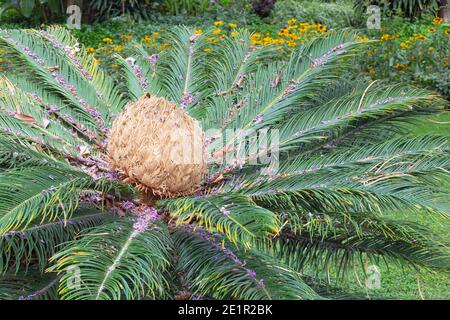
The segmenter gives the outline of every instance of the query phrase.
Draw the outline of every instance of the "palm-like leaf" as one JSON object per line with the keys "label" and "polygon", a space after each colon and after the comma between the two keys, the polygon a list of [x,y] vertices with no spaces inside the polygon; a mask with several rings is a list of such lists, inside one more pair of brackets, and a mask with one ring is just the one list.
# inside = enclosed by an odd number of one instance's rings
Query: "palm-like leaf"
{"label": "palm-like leaf", "polygon": [[[241,29],[239,36],[225,39],[210,57],[205,53],[206,35],[197,35],[188,28],[176,28],[171,35],[171,46],[158,55],[150,55],[139,45],[134,46],[129,60],[118,56],[119,79],[110,78],[65,29],[53,27],[46,30],[0,30],[0,45],[15,64],[15,73],[3,75],[0,81],[0,263],[2,298],[6,298],[121,299],[172,298],[184,291],[192,298],[275,299],[315,299],[334,295],[323,280],[350,274],[364,267],[367,262],[383,260],[419,269],[448,270],[448,239],[434,235],[428,228],[406,220],[401,212],[429,217],[448,223],[448,191],[441,183],[448,178],[450,163],[447,137],[399,135],[404,129],[399,123],[416,119],[421,115],[441,112],[445,103],[432,92],[402,85],[342,81],[341,77],[362,45],[350,31],[334,32],[301,47],[286,61],[277,59],[274,49],[251,46],[250,34]],[[225,145],[213,137],[208,149],[217,151],[201,189],[194,195],[157,201],[158,213],[140,198],[138,190],[121,182],[109,168],[105,148],[111,122],[128,102],[136,100],[147,91],[177,103],[217,137],[232,129]],[[253,143],[243,144],[232,163],[222,161],[232,145],[242,140],[244,131],[278,129],[279,144],[271,137],[262,153]],[[279,150],[279,167],[270,167],[263,175],[255,159]],[[51,279],[45,285],[32,280],[40,273],[48,273]],[[137,212],[152,212],[151,216],[135,216]]]}

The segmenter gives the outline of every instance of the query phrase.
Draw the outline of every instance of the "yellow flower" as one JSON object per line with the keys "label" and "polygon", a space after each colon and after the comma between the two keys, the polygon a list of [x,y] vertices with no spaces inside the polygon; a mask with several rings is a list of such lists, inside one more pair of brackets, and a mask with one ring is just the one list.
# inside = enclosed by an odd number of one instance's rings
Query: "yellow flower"
{"label": "yellow flower", "polygon": [[430,53],[434,51],[434,47],[430,46],[428,49],[428,50]]}
{"label": "yellow flower", "polygon": [[117,46],[114,46],[114,51],[117,52],[121,52],[123,49],[123,47],[119,45],[115,45]]}
{"label": "yellow flower", "polygon": [[170,47],[170,44],[166,43],[165,42],[162,46],[161,44],[160,51],[161,51],[165,49]]}
{"label": "yellow flower", "polygon": [[357,40],[361,41],[365,41],[370,39],[366,36],[359,36],[358,35]]}
{"label": "yellow flower", "polygon": [[399,70],[403,70],[407,69],[408,65],[406,64],[405,64],[398,63],[394,65],[394,69],[395,68]]}
{"label": "yellow flower", "polygon": [[436,29],[434,28],[430,28],[427,30],[429,33],[433,33],[436,32]]}
{"label": "yellow flower", "polygon": [[237,24],[235,23],[228,23],[228,26],[231,28],[236,28],[237,26]]}
{"label": "yellow flower", "polygon": [[1,63],[5,60],[3,58],[0,58],[0,63]]}
{"label": "yellow flower", "polygon": [[269,45],[269,44],[273,43],[273,39],[270,37],[265,37],[261,40],[263,40],[263,44],[265,45]]}
{"label": "yellow flower", "polygon": [[221,29],[215,29],[213,32],[213,34],[217,35],[221,33]]}
{"label": "yellow flower", "polygon": [[437,18],[434,18],[432,22],[433,24],[433,25],[437,26],[441,24],[443,21],[443,19],[439,17],[435,17]]}
{"label": "yellow flower", "polygon": [[287,43],[289,47],[294,47],[298,44],[296,42],[292,40],[293,41],[288,41]]}
{"label": "yellow flower", "polygon": [[96,53],[96,49],[92,48],[93,47],[88,47],[86,50],[90,53]]}
{"label": "yellow flower", "polygon": [[302,27],[298,27],[300,28],[298,29],[300,33],[305,33],[306,32],[308,28],[305,26],[300,26]]}
{"label": "yellow flower", "polygon": [[159,32],[155,32],[157,31],[153,32],[153,36],[156,37],[160,36],[159,35]]}
{"label": "yellow flower", "polygon": [[195,29],[194,32],[194,34],[199,35],[203,33],[204,32],[200,29]]}
{"label": "yellow flower", "polygon": [[122,35],[121,38],[124,42],[130,42],[133,38],[133,36],[129,34],[130,35]]}
{"label": "yellow flower", "polygon": [[420,34],[416,34],[415,37],[416,40],[425,41],[427,39],[424,35]]}
{"label": "yellow flower", "polygon": [[278,33],[279,36],[285,36],[285,35],[287,31],[285,28],[282,28]]}
{"label": "yellow flower", "polygon": [[150,43],[152,39],[149,35],[145,35],[144,38],[144,42],[149,43]]}
{"label": "yellow flower", "polygon": [[405,42],[401,42],[400,45],[401,48],[406,49],[410,48],[411,46],[409,41],[403,41]]}
{"label": "yellow flower", "polygon": [[323,25],[318,25],[318,28],[319,32],[323,33],[327,30],[327,26]]}
{"label": "yellow flower", "polygon": [[372,68],[371,67],[368,71],[370,75],[375,76],[376,72],[375,69]]}
{"label": "yellow flower", "polygon": [[105,38],[101,40],[105,43],[112,44],[113,42],[114,41],[110,38]]}
{"label": "yellow flower", "polygon": [[207,53],[209,53],[213,50],[210,48],[205,48],[203,51]]}
{"label": "yellow flower", "polygon": [[237,31],[232,31],[230,34],[231,37],[235,37],[239,35],[239,32]]}
{"label": "yellow flower", "polygon": [[292,25],[293,23],[294,25],[297,20],[294,18],[288,20],[288,24]]}
{"label": "yellow flower", "polygon": [[394,37],[388,34],[383,34],[380,39],[383,41],[388,41],[393,39]]}
{"label": "yellow flower", "polygon": [[217,20],[219,21],[215,21],[214,24],[216,26],[222,26],[223,25],[223,21],[221,20]]}

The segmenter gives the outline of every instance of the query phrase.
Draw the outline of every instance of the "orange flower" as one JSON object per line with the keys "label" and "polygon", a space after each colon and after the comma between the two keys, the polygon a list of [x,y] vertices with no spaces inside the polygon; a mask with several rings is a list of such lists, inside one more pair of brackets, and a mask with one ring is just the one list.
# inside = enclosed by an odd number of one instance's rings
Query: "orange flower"
{"label": "orange flower", "polygon": [[433,24],[433,25],[437,26],[441,24],[443,21],[443,19],[439,17],[435,17],[437,18],[434,18],[432,22]]}

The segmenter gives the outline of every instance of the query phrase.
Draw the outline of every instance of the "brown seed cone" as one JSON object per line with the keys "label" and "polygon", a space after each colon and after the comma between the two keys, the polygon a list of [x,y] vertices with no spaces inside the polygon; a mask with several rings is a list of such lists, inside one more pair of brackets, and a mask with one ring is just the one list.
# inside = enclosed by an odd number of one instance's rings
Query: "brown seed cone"
{"label": "brown seed cone", "polygon": [[128,105],[124,111],[114,121],[109,138],[107,149],[112,168],[122,173],[126,182],[134,183],[144,194],[146,198],[154,196],[163,198],[191,194],[198,188],[206,172],[207,167],[206,162],[205,138],[202,130],[197,122],[174,104],[164,99],[146,94],[137,101]]}

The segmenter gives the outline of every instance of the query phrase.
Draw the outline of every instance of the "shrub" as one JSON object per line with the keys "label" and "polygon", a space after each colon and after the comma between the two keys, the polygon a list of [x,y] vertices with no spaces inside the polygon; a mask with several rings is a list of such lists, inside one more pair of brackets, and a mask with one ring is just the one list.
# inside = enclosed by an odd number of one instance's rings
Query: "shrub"
{"label": "shrub", "polygon": [[445,97],[450,98],[450,81],[448,76],[450,69],[449,26],[442,23],[442,18],[429,19],[416,24],[406,23],[403,18],[395,17],[383,24],[387,27],[379,31],[373,30],[367,33],[371,38],[379,41],[370,46],[367,52],[362,58],[360,68],[369,73],[372,78],[385,79],[414,83],[431,88],[438,91]]}
{"label": "shrub", "polygon": [[411,18],[418,17],[422,16],[423,13],[427,13],[436,14],[440,1],[438,0],[395,0],[391,1],[387,0],[355,0],[354,3],[355,9],[359,12],[365,12],[368,6],[372,5],[376,5],[381,8],[383,13],[388,16],[393,15],[399,15]]}
{"label": "shrub", "polygon": [[303,21],[313,23],[318,23],[326,25],[333,28],[339,28],[352,26],[357,24],[359,18],[355,17],[351,2],[344,2],[334,3],[320,2],[315,0],[311,1],[295,0],[286,0],[282,1],[277,1],[275,6],[273,20],[276,21],[284,21],[289,18],[295,18],[299,21]]}

